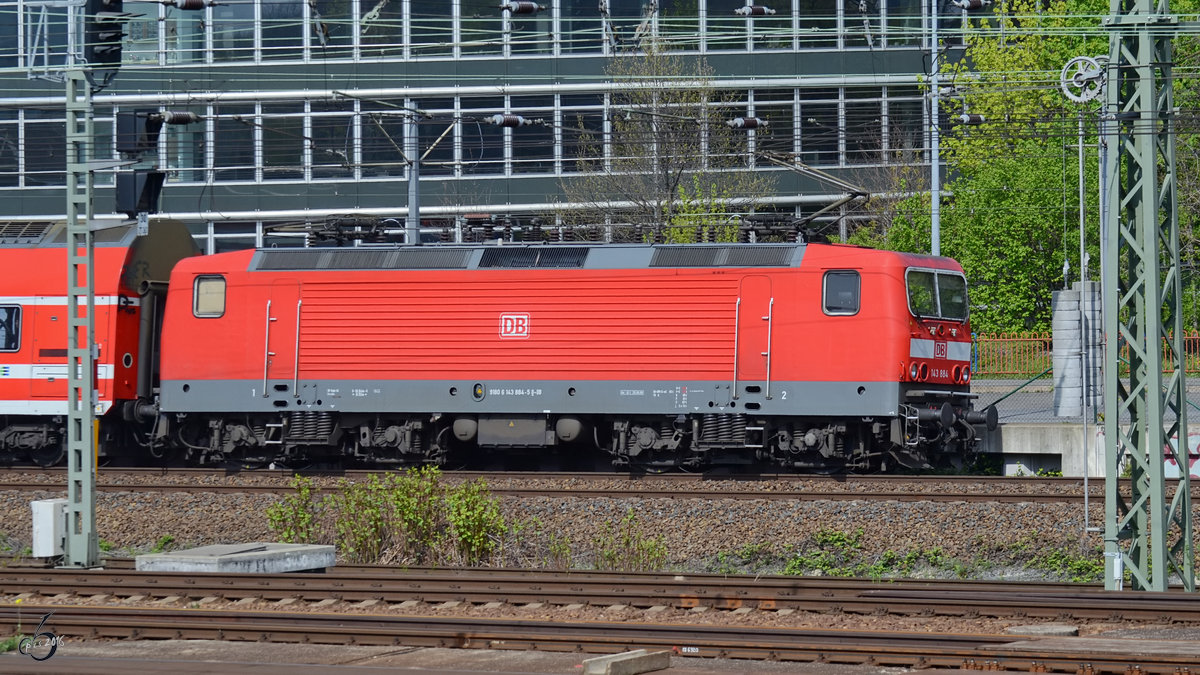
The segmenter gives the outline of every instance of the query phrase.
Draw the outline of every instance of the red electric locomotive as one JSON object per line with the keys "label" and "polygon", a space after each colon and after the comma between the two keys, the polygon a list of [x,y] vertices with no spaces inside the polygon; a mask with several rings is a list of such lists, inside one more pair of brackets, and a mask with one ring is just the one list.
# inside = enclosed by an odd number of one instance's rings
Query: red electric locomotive
{"label": "red electric locomotive", "polygon": [[[67,249],[64,223],[9,224],[0,228],[0,358],[0,462],[32,461],[49,467],[65,458],[65,418],[67,414],[68,337],[67,316]],[[93,270],[95,299],[97,413],[100,424],[100,452],[124,451],[138,439],[130,435],[136,428],[153,423],[157,380],[157,343],[163,293],[170,270],[179,259],[199,252],[187,228],[177,222],[157,222],[149,235],[139,237],[130,225],[96,231]],[[140,417],[144,424],[129,423]]]}
{"label": "red electric locomotive", "polygon": [[455,452],[607,454],[617,467],[659,469],[761,461],[804,470],[859,470],[936,464],[960,456],[975,444],[975,425],[995,424],[995,410],[975,411],[969,388],[971,347],[966,283],[960,266],[951,259],[813,243],[704,245],[495,245],[248,250],[180,260],[171,275],[162,338],[160,413],[154,432],[196,461],[279,462],[291,465],[324,457],[378,464],[443,463]]}

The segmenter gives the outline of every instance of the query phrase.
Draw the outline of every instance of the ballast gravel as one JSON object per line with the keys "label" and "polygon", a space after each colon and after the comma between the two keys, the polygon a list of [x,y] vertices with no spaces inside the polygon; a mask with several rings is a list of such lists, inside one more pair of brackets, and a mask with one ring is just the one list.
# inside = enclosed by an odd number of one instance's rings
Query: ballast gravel
{"label": "ballast gravel", "polygon": [[[853,558],[861,563],[912,553],[936,554],[937,563],[913,571],[924,576],[965,576],[984,579],[1066,580],[1023,564],[1041,551],[1061,551],[1082,556],[1093,555],[1101,543],[1097,532],[1084,530],[1103,524],[1103,502],[1094,492],[1086,520],[1082,503],[1024,502],[1018,503],[974,502],[882,501],[863,499],[798,500],[607,497],[499,497],[503,517],[516,532],[505,536],[492,566],[561,567],[569,560],[573,568],[590,569],[606,538],[633,536],[635,541],[660,543],[666,570],[686,572],[778,573],[797,554],[812,550],[822,532],[850,534]],[[286,476],[241,474],[232,476],[186,477],[194,487],[187,493],[138,492],[132,478],[128,491],[103,490],[97,494],[97,526],[103,549],[123,555],[224,543],[275,540],[265,515],[267,508],[288,492]],[[3,482],[46,479],[45,475],[7,473],[0,482],[0,549],[18,553],[31,542],[31,500],[66,496],[63,490],[24,492],[3,490]],[[829,481],[778,482],[705,481],[705,490],[843,491],[866,488]],[[492,488],[570,487],[573,479],[511,479],[500,476],[487,481]],[[205,492],[206,484],[280,485],[280,494]],[[968,491],[960,484],[915,482],[905,490],[889,484],[889,491]],[[637,484],[623,477],[610,481],[590,481],[578,487],[627,490]],[[1045,492],[1082,491],[1078,484],[1046,484]],[[1015,483],[1010,492],[1029,492],[1028,483]],[[318,485],[333,486],[335,478],[317,478]],[[162,483],[171,475],[143,478]],[[821,569],[801,570],[820,575]]]}

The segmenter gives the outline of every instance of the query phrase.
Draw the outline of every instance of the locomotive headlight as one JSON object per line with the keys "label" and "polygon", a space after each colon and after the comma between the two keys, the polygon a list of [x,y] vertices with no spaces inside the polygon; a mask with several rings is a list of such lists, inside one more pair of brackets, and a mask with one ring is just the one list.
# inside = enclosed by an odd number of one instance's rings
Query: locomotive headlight
{"label": "locomotive headlight", "polygon": [[909,371],[909,376],[910,380],[917,381],[919,373],[919,365],[915,362],[910,365]]}
{"label": "locomotive headlight", "polygon": [[921,362],[919,370],[919,380],[923,381],[927,380],[929,376],[929,368],[927,364]]}

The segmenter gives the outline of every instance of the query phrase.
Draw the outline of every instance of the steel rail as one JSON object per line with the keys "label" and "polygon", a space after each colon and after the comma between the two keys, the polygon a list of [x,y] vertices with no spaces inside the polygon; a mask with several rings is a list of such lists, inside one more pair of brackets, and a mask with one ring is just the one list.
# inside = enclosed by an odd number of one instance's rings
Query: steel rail
{"label": "steel rail", "polygon": [[[851,485],[934,482],[949,483],[977,483],[986,488],[1002,485],[1049,485],[1062,484],[1083,487],[1083,478],[1057,477],[950,475],[838,474],[765,473],[730,473],[715,471],[696,473],[634,474],[611,472],[501,471],[470,471],[444,470],[441,475],[450,479],[474,480],[478,478],[493,479],[571,479],[581,481],[606,481],[621,480],[639,484],[652,483],[685,483],[717,481],[763,482],[768,481],[805,481]],[[294,470],[289,468],[244,470],[186,467],[100,467],[99,472],[106,475],[213,477],[233,476],[290,478],[297,474],[314,477],[361,479],[371,474],[390,473],[401,469]],[[33,473],[50,475],[65,474],[65,467],[0,466],[0,475],[19,473]]]}
{"label": "steel rail", "polygon": [[[863,490],[924,493],[929,487],[964,485],[982,493],[1023,488],[1029,493],[1039,490],[1072,488],[1082,494],[1084,483],[1083,478],[1055,477],[893,475],[762,473],[733,474],[718,472],[635,475],[603,472],[467,471],[446,470],[441,475],[450,482],[483,479],[495,482],[535,480],[570,480],[578,484],[624,482],[641,487],[652,486],[666,488],[670,486],[692,490],[696,484],[719,483],[750,485],[757,483],[805,483],[819,485],[833,484]],[[353,481],[363,480],[369,475],[397,471],[386,469],[365,470],[352,469],[331,471],[278,469],[220,469],[185,467],[101,467],[99,475],[117,485],[124,479],[144,479],[148,477],[161,477],[165,480],[177,479],[193,483],[207,479],[231,479],[253,481],[287,481],[297,474],[312,478],[343,478]],[[65,480],[65,469],[58,467],[0,466],[0,484],[45,482],[56,483]],[[44,476],[36,481],[26,478],[8,479],[31,474]],[[1121,479],[1121,484],[1127,486],[1129,479]]]}
{"label": "steel rail", "polygon": [[[89,638],[194,639],[340,644],[536,650],[612,653],[638,648],[673,651],[688,656],[838,663],[868,663],[880,666],[932,667],[1104,674],[1185,672],[1197,659],[1196,647],[1186,642],[1161,650],[1131,651],[1129,641],[1097,642],[1086,654],[1055,648],[1054,643],[1014,642],[1012,636],[933,633],[848,631],[680,624],[582,622],[359,614],[298,613],[46,605],[25,605],[24,616],[55,612],[48,626],[56,635]],[[0,607],[0,625],[14,625],[17,619],[17,607]]]}
{"label": "steel rail", "polygon": [[127,570],[11,569],[0,581],[0,595],[140,597],[143,602],[166,598],[184,601],[207,599],[280,601],[290,599],[315,602],[331,599],[347,602],[375,601],[396,604],[405,602],[521,605],[531,603],[558,605],[692,608],[779,610],[870,615],[1079,620],[1138,620],[1200,623],[1200,605],[1191,594],[1109,592],[1093,589],[1006,589],[1001,584],[965,586],[914,582],[877,583],[859,580],[825,584],[807,577],[776,576],[758,577],[593,575],[552,575],[536,572],[479,570],[473,575],[428,571],[415,575],[394,568],[390,577],[371,571],[330,569],[328,573],[248,574],[209,574],[146,572]]}
{"label": "steel rail", "polygon": [[[962,492],[950,493],[835,491],[810,492],[770,490],[684,490],[560,488],[502,488],[488,488],[491,495],[520,498],[552,497],[557,498],[616,498],[734,500],[851,501],[948,502],[995,503],[1079,503],[1085,498],[1082,494],[1025,493],[994,493]],[[280,494],[290,489],[286,485],[156,484],[139,484],[99,482],[95,488],[102,492]],[[0,482],[0,491],[39,492],[63,492],[66,487],[48,482]],[[314,492],[329,492],[335,487],[314,487]]]}

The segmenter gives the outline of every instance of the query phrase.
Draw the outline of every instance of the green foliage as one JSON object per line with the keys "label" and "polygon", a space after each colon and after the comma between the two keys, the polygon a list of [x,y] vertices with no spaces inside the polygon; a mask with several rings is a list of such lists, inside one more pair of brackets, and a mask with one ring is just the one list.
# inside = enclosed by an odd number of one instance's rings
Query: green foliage
{"label": "green foliage", "polygon": [[549,543],[548,548],[549,554],[546,563],[547,567],[554,569],[570,569],[572,565],[573,554],[572,553],[572,542],[568,536],[551,533],[549,536]]}
{"label": "green foliage", "polygon": [[163,553],[175,544],[175,536],[167,534],[160,537],[150,551],[152,553]]}
{"label": "green foliage", "polygon": [[314,487],[311,479],[295,474],[289,485],[294,492],[286,496],[282,502],[269,506],[267,510],[268,527],[279,541],[287,543],[313,543],[317,534],[323,502],[316,499]]}
{"label": "green foliage", "polygon": [[810,542],[786,564],[784,575],[807,575],[815,573],[826,576],[871,578],[902,577],[911,576],[920,565],[941,569],[953,568],[954,562],[947,558],[940,548],[927,550],[915,549],[902,553],[888,550],[875,557],[865,554],[862,540],[864,532],[861,528],[853,532],[823,529],[813,535]]}
{"label": "green foliage", "polygon": [[4,653],[16,650],[21,640],[25,638],[26,636],[20,633],[13,635],[0,641],[0,653]]}
{"label": "green foliage", "polygon": [[1090,583],[1104,580],[1105,565],[1102,551],[1097,550],[1084,554],[1072,553],[1067,547],[1049,550],[1033,557],[1026,565],[1027,568],[1044,570],[1065,576],[1068,580],[1074,583]]}
{"label": "green foliage", "polygon": [[337,513],[335,524],[337,548],[351,563],[369,563],[377,561],[390,540],[389,514],[387,510],[386,487],[376,474],[369,474],[365,482],[353,483],[341,478],[337,486],[337,491],[329,499],[329,507]]}
{"label": "green foliage", "polygon": [[482,478],[459,486],[447,494],[446,501],[449,519],[458,543],[458,549],[467,565],[473,565],[489,557],[495,551],[498,541],[498,537],[505,529],[504,520],[499,511],[499,504],[487,491],[486,483]]}
{"label": "green foliage", "polygon": [[[847,243],[874,248],[915,253],[928,253],[930,249],[931,233],[931,223],[929,199],[928,194],[915,194],[890,204],[890,222],[879,227],[861,227],[850,233]],[[902,183],[898,189],[905,191],[913,189]]]}
{"label": "green foliage", "polygon": [[729,222],[731,215],[729,210],[730,200],[728,188],[703,182],[699,175],[693,174],[690,183],[685,179],[678,186],[678,198],[663,234],[664,243],[723,242],[737,242],[738,226]]}
{"label": "green foliage", "polygon": [[730,552],[719,552],[716,557],[714,571],[723,574],[730,574],[753,573],[763,571],[776,562],[777,556],[773,554],[769,544],[763,542],[756,544],[746,544],[736,551]]}
{"label": "green foliage", "polygon": [[484,481],[474,481],[451,489],[442,483],[440,471],[435,467],[423,467],[386,475],[370,474],[361,483],[341,479],[327,497],[318,501],[311,479],[297,477],[292,481],[293,493],[267,510],[270,529],[285,541],[332,541],[341,557],[352,563],[375,563],[384,559],[414,561],[419,564],[480,564],[494,554],[506,529],[497,498],[491,496]]}
{"label": "green foliage", "polygon": [[676,230],[672,236],[694,235],[696,228],[720,228],[729,216],[752,211],[763,195],[771,194],[775,181],[774,173],[753,170],[748,163],[748,132],[728,126],[725,121],[746,112],[740,94],[717,88],[713,70],[703,58],[671,49],[665,41],[642,41],[639,53],[622,55],[608,61],[604,73],[615,85],[610,100],[614,112],[602,131],[581,121],[569,125],[577,128],[577,171],[560,180],[565,205],[554,216],[566,222],[589,224],[608,222],[630,226],[633,236],[649,234],[660,242],[667,228]]}
{"label": "green foliage", "polygon": [[[983,115],[986,121],[982,126],[943,127],[942,157],[948,166],[941,213],[941,253],[957,258],[963,265],[971,285],[973,329],[983,333],[1049,328],[1051,291],[1078,278],[1079,264],[1076,156],[1078,106],[1064,96],[1057,85],[1058,74],[1072,56],[1107,53],[1107,37],[1099,18],[1108,14],[1108,6],[1099,0],[1013,0],[985,13],[965,32],[966,48],[961,62],[944,67],[940,86],[954,85],[955,95],[942,97],[942,113],[950,115],[966,112]],[[928,252],[930,237],[929,199],[923,188],[911,187],[919,192],[899,208],[887,230],[856,233],[850,241],[910,252]],[[1091,261],[1099,260],[1095,150],[1084,164]],[[1085,144],[1095,147],[1095,121],[1086,126]],[[1064,260],[1071,265],[1064,280]]]}
{"label": "green foliage", "polygon": [[101,538],[98,542],[98,549],[102,552],[110,552],[116,548],[115,544]]}
{"label": "green foliage", "polygon": [[634,512],[631,508],[619,524],[608,521],[601,525],[600,531],[593,541],[594,563],[596,569],[628,572],[661,570],[665,565],[667,557],[666,544],[659,538],[646,535]]}
{"label": "green foliage", "polygon": [[445,506],[446,487],[441,483],[441,471],[433,465],[410,469],[402,475],[392,475],[391,506],[397,527],[403,536],[402,547],[405,554],[420,563],[429,559],[438,548],[446,527]]}
{"label": "green foliage", "polygon": [[964,465],[960,473],[967,475],[996,476],[1002,475],[1003,471],[1003,456],[998,453],[977,453],[972,457],[970,462]]}

